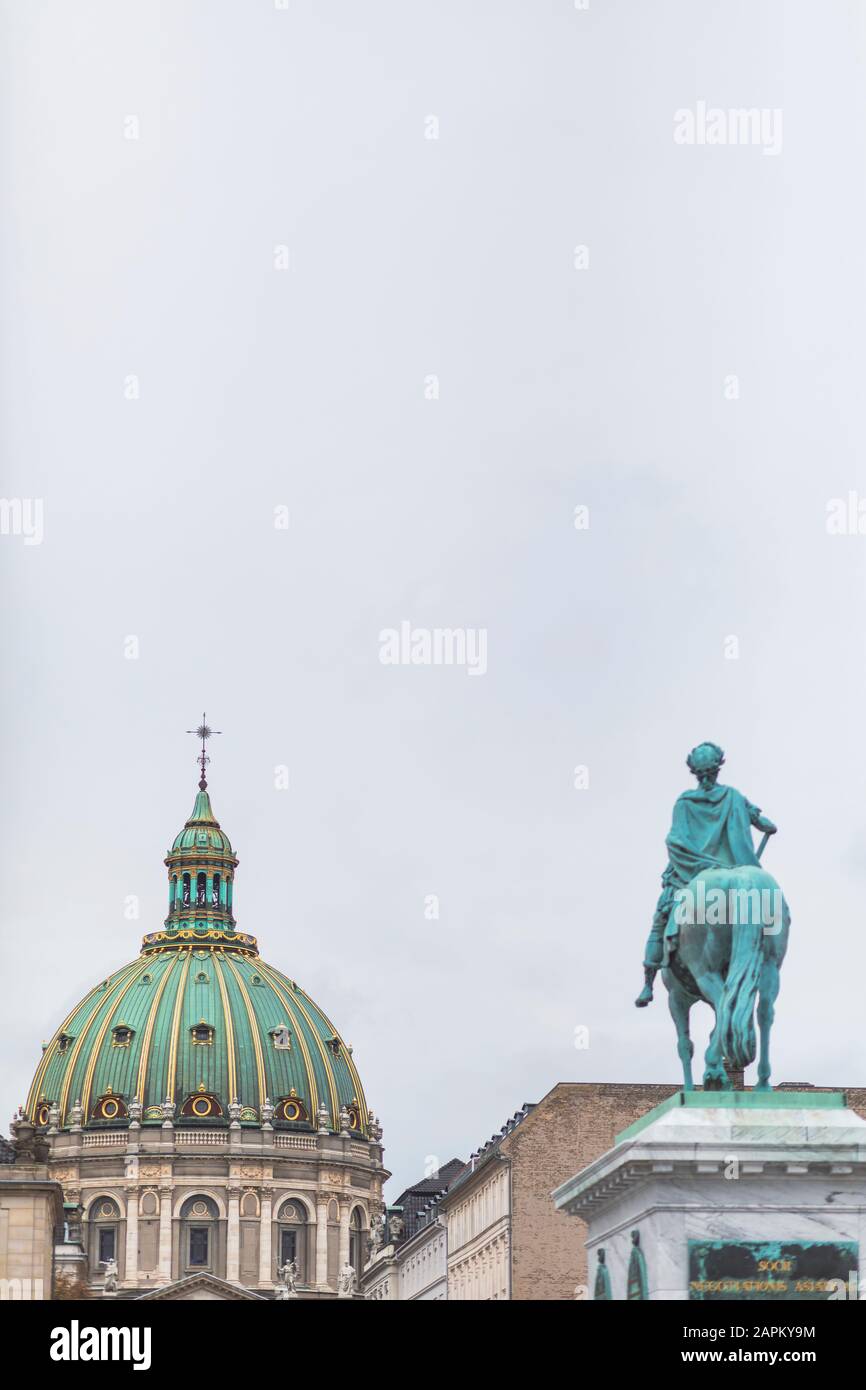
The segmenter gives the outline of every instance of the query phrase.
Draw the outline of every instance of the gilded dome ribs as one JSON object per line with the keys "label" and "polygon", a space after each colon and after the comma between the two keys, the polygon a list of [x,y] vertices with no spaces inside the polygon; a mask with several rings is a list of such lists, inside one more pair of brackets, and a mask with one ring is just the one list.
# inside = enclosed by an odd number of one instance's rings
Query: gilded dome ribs
{"label": "gilded dome ribs", "polygon": [[[27,1098],[26,1111],[32,1115],[50,1066],[58,1054],[59,1039],[64,1035],[82,1009],[86,1007],[97,992],[105,994],[101,984],[94,987],[84,999],[75,1005],[55,1033],[47,1047],[38,1067]],[[121,969],[117,975],[121,975],[134,968],[134,963]],[[112,988],[115,981],[111,980]]]}
{"label": "gilded dome ribs", "polygon": [[90,1109],[90,1100],[93,1077],[104,1038],[121,1002],[140,974],[143,974],[147,966],[146,957],[139,960],[139,968],[135,970],[116,995],[101,1024],[95,1041],[91,1046],[91,1052],[86,1071],[80,1099],[82,1103],[84,1118],[88,1117]]}
{"label": "gilded dome ribs", "polygon": [[213,953],[213,964],[218,984],[222,1008],[228,1071],[227,1076],[228,1092],[227,1101],[232,1102],[238,1095],[237,1068],[237,1061],[235,1051],[235,1035],[226,984],[222,969],[222,963],[218,954]]}
{"label": "gilded dome ribs", "polygon": [[[340,1108],[336,1083],[332,1067],[319,1034],[318,1030],[297,995],[293,992],[293,1001],[297,1006],[307,1023],[311,1031],[322,1060],[327,1081],[331,1106],[331,1116],[334,1127],[339,1129],[339,1112]],[[275,990],[283,997],[277,983],[278,973],[268,966],[261,965],[260,968]],[[288,1000],[285,999],[286,1007],[289,1007]],[[310,1067],[312,1074],[312,1063]]]}
{"label": "gilded dome ribs", "polygon": [[[149,1102],[146,1093],[147,1070],[153,1033],[163,993],[176,966],[178,958],[174,956],[167,965],[155,991],[142,1039],[142,1048],[138,1071],[137,1090],[138,1097],[145,1105]],[[159,1103],[161,1097],[150,1097],[150,1103]]]}
{"label": "gilded dome ribs", "polygon": [[[341,1054],[356,1089],[355,1094],[359,1109],[362,1128],[366,1131],[368,1124],[368,1114],[362,1085],[349,1048],[345,1046],[341,1050]],[[339,1036],[334,1026],[318,1005],[314,1005],[321,1017],[324,1024],[330,1031],[332,1036]],[[274,971],[278,975],[282,972]]]}
{"label": "gilded dome ribs", "polygon": [[[260,962],[258,968],[284,1006],[295,1027],[295,1031],[303,1056],[310,1088],[311,1119],[315,1118],[319,1102],[319,1093],[312,1059],[303,1029],[288,997],[282,990],[276,980],[272,978],[272,973],[269,968]],[[336,1124],[336,1115],[332,1119]],[[326,1072],[328,1076],[330,1081],[330,1073]]]}
{"label": "gilded dome ribs", "polygon": [[258,1023],[255,1014],[250,998],[243,980],[233,961],[227,954],[223,959],[223,963],[228,967],[236,981],[246,1010],[254,1052],[258,1085],[258,1106],[264,1105],[267,1095],[264,1062]]}
{"label": "gilded dome ribs", "polygon": [[187,979],[191,962],[191,950],[186,950],[185,956],[175,998],[170,1037],[171,1037],[166,1078],[166,1099],[170,1102],[175,1102],[175,1084],[178,1050],[180,1043],[180,1037],[181,1017]]}
{"label": "gilded dome ribs", "polygon": [[[69,1096],[78,1058],[88,1037],[90,1027],[102,1008],[107,1006],[108,1010],[107,1016],[110,1017],[112,1007],[113,991],[119,983],[137,975],[141,970],[142,962],[140,958],[117,973],[103,991],[100,985],[95,988],[102,994],[94,1008],[87,1018],[72,1046],[63,1075],[63,1083],[60,1101],[60,1115],[61,1123],[65,1122],[68,1108]],[[70,1017],[70,1022],[74,1017],[76,1011]]]}

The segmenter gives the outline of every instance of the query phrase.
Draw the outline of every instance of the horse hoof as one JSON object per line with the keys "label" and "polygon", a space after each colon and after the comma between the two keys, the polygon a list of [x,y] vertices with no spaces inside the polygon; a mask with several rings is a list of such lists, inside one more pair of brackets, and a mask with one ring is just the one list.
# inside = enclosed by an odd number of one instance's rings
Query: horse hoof
{"label": "horse hoof", "polygon": [[716,1073],[706,1073],[703,1080],[704,1091],[719,1091],[731,1089],[731,1085],[730,1080],[726,1072],[720,1074]]}

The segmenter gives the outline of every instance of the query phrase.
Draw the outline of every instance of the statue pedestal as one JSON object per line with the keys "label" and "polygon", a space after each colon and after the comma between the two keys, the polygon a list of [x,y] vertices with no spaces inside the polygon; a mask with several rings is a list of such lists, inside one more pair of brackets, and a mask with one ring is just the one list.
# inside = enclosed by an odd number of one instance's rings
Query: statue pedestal
{"label": "statue pedestal", "polygon": [[692,1092],[676,1094],[617,1137],[614,1147],[562,1185],[552,1195],[558,1209],[578,1216],[586,1223],[590,1297],[645,1298],[660,1300],[772,1300],[858,1298],[862,1254],[866,1298],[866,1122],[847,1107],[843,1092]]}

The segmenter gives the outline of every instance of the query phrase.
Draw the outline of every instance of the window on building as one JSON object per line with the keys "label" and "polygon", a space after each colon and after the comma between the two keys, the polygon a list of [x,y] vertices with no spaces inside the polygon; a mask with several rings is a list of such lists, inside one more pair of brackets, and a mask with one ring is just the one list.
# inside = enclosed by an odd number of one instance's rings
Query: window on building
{"label": "window on building", "polygon": [[363,1267],[363,1228],[362,1215],[360,1209],[356,1207],[353,1212],[350,1223],[349,1262],[353,1267],[360,1280]]}
{"label": "window on building", "polygon": [[280,1235],[280,1264],[284,1265],[297,1259],[297,1232],[294,1230],[282,1229]]}
{"label": "window on building", "polygon": [[100,1227],[98,1231],[98,1259],[100,1263],[105,1263],[116,1258],[116,1226]]}
{"label": "window on building", "polygon": [[278,1236],[276,1244],[276,1250],[279,1267],[294,1261],[297,1267],[297,1280],[299,1284],[307,1283],[308,1237],[307,1215],[305,1207],[295,1199],[286,1202],[280,1211],[278,1218]]}
{"label": "window on building", "polygon": [[217,1242],[218,1212],[212,1198],[201,1195],[188,1198],[181,1208],[181,1256],[187,1270],[210,1269],[222,1277],[221,1260]]}
{"label": "window on building", "polygon": [[200,1267],[207,1266],[209,1259],[209,1242],[210,1232],[208,1226],[190,1226],[189,1231],[189,1266],[194,1267]]}
{"label": "window on building", "polygon": [[89,1264],[93,1277],[104,1272],[103,1266],[118,1257],[120,1212],[117,1204],[111,1197],[103,1196],[94,1198],[88,1209],[87,1222],[89,1233],[87,1240]]}

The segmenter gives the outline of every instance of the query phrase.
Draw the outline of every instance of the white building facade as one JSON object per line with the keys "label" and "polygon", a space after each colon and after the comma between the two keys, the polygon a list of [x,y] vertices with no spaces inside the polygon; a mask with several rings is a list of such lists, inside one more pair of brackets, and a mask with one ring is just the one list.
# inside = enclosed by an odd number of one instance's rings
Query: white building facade
{"label": "white building facade", "polygon": [[447,1281],[446,1230],[440,1220],[433,1219],[419,1229],[414,1236],[399,1246],[389,1245],[375,1254],[364,1270],[362,1286],[365,1297],[373,1301],[444,1301],[447,1297]]}
{"label": "white building facade", "polygon": [[438,1219],[424,1226],[399,1250],[400,1258],[398,1268],[399,1289],[398,1298],[407,1301],[444,1301],[447,1297],[446,1229]]}
{"label": "white building facade", "polygon": [[447,1241],[447,1295],[449,1299],[461,1301],[497,1301],[510,1299],[511,1200],[510,1164],[497,1154],[494,1159],[456,1184],[440,1204],[441,1220],[445,1222]]}

